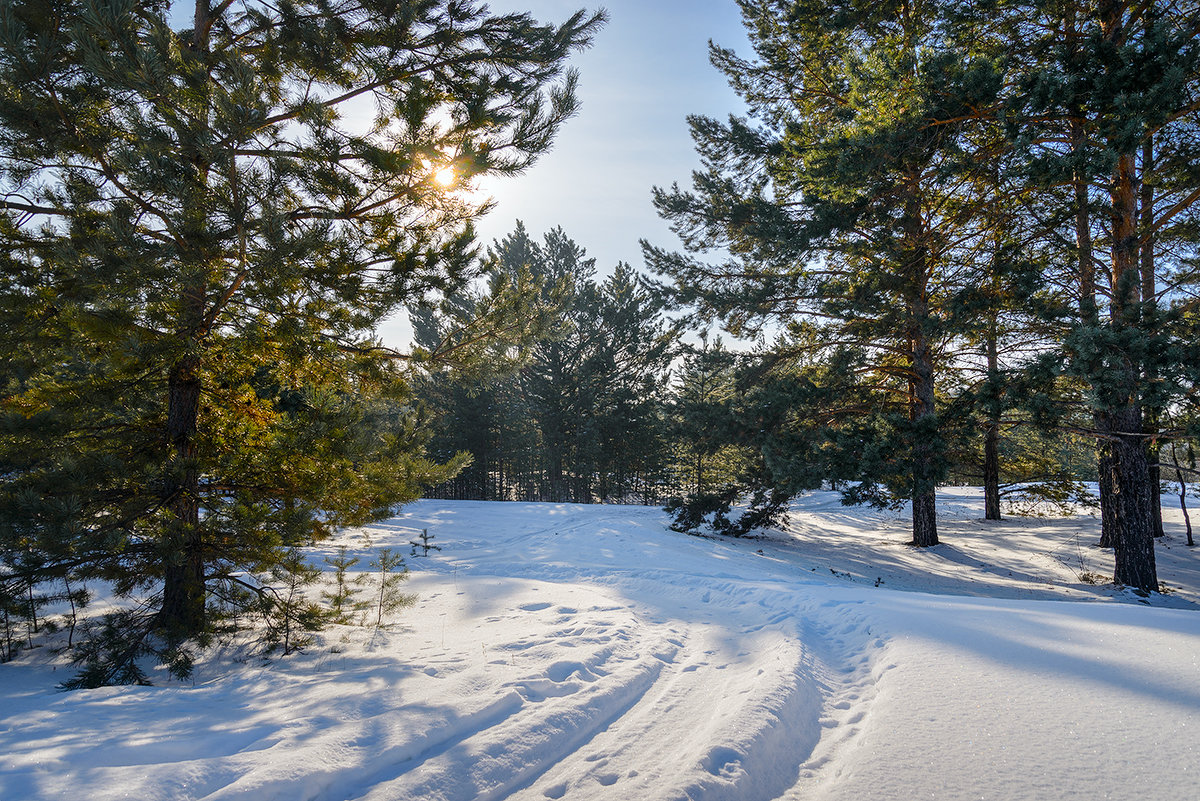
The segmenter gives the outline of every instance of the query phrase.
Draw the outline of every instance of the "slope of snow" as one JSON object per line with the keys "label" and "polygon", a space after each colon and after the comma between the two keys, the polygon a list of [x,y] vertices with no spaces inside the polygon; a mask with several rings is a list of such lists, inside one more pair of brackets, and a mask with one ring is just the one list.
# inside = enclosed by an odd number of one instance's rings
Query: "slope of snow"
{"label": "slope of snow", "polygon": [[[1080,580],[1082,573],[1111,574],[1111,553],[1094,548],[1094,517],[985,523],[976,490],[948,490],[939,498],[944,545],[922,551],[906,548],[903,516],[841,507],[828,492],[798,500],[788,529],[759,540],[715,540],[670,533],[663,512],[642,507],[418,502],[391,520],[342,536],[351,553],[366,557],[382,546],[402,549],[425,527],[444,550],[409,561],[419,602],[385,629],[333,626],[302,653],[268,662],[233,644],[206,653],[193,683],[55,693],[70,668],[44,648],[0,668],[0,799],[241,799],[290,801],[532,799],[1001,799],[1188,798],[1196,792],[1195,738],[1200,725],[1200,624],[1196,550],[1182,547],[1177,524],[1159,547],[1160,575],[1173,592],[1148,599]],[[340,543],[314,550],[317,563]]]}

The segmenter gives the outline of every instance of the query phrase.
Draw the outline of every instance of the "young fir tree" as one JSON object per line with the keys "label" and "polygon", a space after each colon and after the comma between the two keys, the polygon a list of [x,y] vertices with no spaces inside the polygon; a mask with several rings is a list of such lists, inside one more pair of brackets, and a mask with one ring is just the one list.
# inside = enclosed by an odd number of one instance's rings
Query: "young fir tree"
{"label": "young fir tree", "polygon": [[[726,124],[694,117],[690,126],[706,168],[694,176],[694,192],[656,190],[655,203],[691,252],[725,249],[731,258],[718,266],[646,246],[648,262],[673,282],[676,300],[721,318],[735,332],[756,332],[765,320],[788,328],[787,350],[821,355],[816,365],[838,365],[839,373],[819,368],[813,375],[833,383],[808,386],[807,419],[794,418],[793,424],[822,430],[828,447],[808,449],[808,456],[859,467],[858,484],[846,500],[890,504],[911,500],[914,545],[938,544],[934,487],[947,470],[945,422],[937,411],[938,381],[953,365],[954,345],[976,325],[965,298],[979,289],[974,246],[987,231],[987,197],[973,195],[963,169],[984,170],[985,163],[968,158],[964,136],[1000,88],[999,72],[990,58],[965,56],[950,37],[941,15],[949,4],[897,2],[876,3],[740,3],[756,58],[750,61],[716,48],[712,58],[746,102],[758,126],[734,117]],[[772,462],[799,468],[794,457]]]}
{"label": "young fir tree", "polygon": [[586,45],[604,18],[579,12],[560,26],[536,24],[527,14],[493,15],[477,2],[368,0],[272,3],[195,0],[190,27],[173,29],[166,0],[7,0],[0,15],[0,234],[3,238],[0,481],[0,564],[36,582],[67,574],[111,579],[119,594],[153,587],[148,627],[172,644],[203,634],[211,624],[209,589],[276,566],[288,548],[341,526],[373,520],[459,467],[436,465],[422,456],[423,428],[397,355],[373,338],[372,329],[386,315],[473,278],[470,221],[483,207],[446,184],[465,185],[478,175],[518,173],[549,147],[555,131],[575,110],[575,75],[564,67],[570,52]]}

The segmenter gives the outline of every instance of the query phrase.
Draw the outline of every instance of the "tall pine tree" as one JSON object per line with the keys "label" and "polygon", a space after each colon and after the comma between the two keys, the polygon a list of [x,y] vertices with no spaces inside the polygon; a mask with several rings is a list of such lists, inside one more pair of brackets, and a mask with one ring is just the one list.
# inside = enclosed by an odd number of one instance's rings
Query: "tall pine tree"
{"label": "tall pine tree", "polygon": [[692,253],[726,249],[732,258],[718,265],[646,246],[648,262],[672,281],[676,300],[721,317],[734,332],[755,331],[767,320],[786,328],[791,352],[821,353],[822,364],[839,364],[842,373],[819,372],[839,385],[808,397],[824,401],[802,424],[824,429],[828,444],[859,450],[859,456],[839,463],[860,465],[859,482],[849,499],[888,503],[912,501],[913,545],[938,544],[934,487],[947,470],[944,423],[937,409],[938,380],[953,364],[953,346],[976,325],[965,297],[980,290],[973,254],[986,231],[988,198],[976,195],[962,172],[987,168],[968,157],[964,135],[1001,86],[996,65],[986,57],[966,58],[943,25],[944,3],[740,2],[756,58],[750,61],[716,48],[712,58],[746,102],[755,121],[692,118],[692,133],[706,168],[695,175],[693,192],[656,190],[656,204]]}
{"label": "tall pine tree", "polygon": [[1020,21],[1012,46],[1023,49],[1025,73],[1011,104],[1016,143],[1028,149],[1030,185],[1044,194],[1056,194],[1058,186],[1070,186],[1074,243],[1066,270],[1078,298],[1059,359],[1062,372],[1080,381],[1101,453],[1099,463],[1104,541],[1115,549],[1115,581],[1146,591],[1158,590],[1152,537],[1158,526],[1156,457],[1160,418],[1172,399],[1182,391],[1181,379],[1194,369],[1189,330],[1178,327],[1191,303],[1200,181],[1195,168],[1200,117],[1200,17],[1195,3],[1065,2],[1005,4],[1007,13]]}
{"label": "tall pine tree", "polygon": [[450,472],[422,457],[423,429],[396,354],[373,339],[373,327],[386,316],[474,277],[469,221],[484,208],[443,182],[519,172],[549,147],[555,131],[575,110],[575,75],[564,67],[570,52],[586,45],[604,18],[579,12],[562,25],[540,25],[524,14],[492,15],[481,4],[456,0],[299,0],[283,3],[195,0],[188,29],[172,29],[166,0],[6,0],[0,10],[0,167],[4,276],[3,451],[0,455],[0,563],[39,579],[67,574],[109,578],[121,592],[152,586],[153,611],[144,628],[177,643],[207,631],[215,591],[280,562],[287,547],[342,525],[374,519]]}

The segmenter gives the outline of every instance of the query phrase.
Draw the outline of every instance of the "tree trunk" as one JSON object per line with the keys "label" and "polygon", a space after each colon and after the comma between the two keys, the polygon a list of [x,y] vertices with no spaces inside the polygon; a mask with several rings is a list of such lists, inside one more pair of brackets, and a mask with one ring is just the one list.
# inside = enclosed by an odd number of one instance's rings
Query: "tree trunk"
{"label": "tree trunk", "polygon": [[1182,471],[1179,464],[1175,443],[1172,443],[1171,448],[1172,463],[1176,469],[1176,475],[1179,486],[1179,500],[1180,506],[1184,519],[1186,530],[1186,545],[1193,548],[1195,544],[1190,516],[1186,501],[1187,489],[1187,485]]}
{"label": "tree trunk", "polygon": [[924,240],[919,197],[919,175],[910,177],[909,193],[901,228],[905,240],[903,249],[913,282],[914,295],[909,301],[911,354],[910,413],[912,424],[912,515],[913,537],[910,544],[919,547],[929,547],[939,544],[936,519],[936,482],[938,475],[938,455],[935,450],[936,419],[934,369],[932,348],[925,327],[929,318],[928,277],[929,257]]}
{"label": "tree trunk", "polygon": [[[1098,447],[1098,455],[1097,464],[1099,488],[1101,500],[1101,534],[1098,546],[1104,548],[1115,548],[1116,532],[1116,513],[1114,489],[1112,448],[1107,441],[1101,440]],[[1104,427],[1098,415],[1095,419],[1097,429],[1100,430]]]}
{"label": "tree trunk", "polygon": [[936,519],[936,493],[937,457],[929,437],[924,435],[921,424],[934,418],[934,384],[932,358],[927,340],[921,335],[914,340],[914,370],[916,377],[914,384],[914,402],[913,418],[917,435],[913,444],[913,485],[912,512],[913,538],[910,544],[919,547],[927,547],[939,544]]}
{"label": "tree trunk", "polygon": [[1155,560],[1153,530],[1151,514],[1149,472],[1146,460],[1146,449],[1141,437],[1117,433],[1137,429],[1140,423],[1140,413],[1136,407],[1131,407],[1109,417],[1110,429],[1114,435],[1112,450],[1112,466],[1114,505],[1116,517],[1114,548],[1115,565],[1114,582],[1146,592],[1159,591]]}
{"label": "tree trunk", "polygon": [[[1093,241],[1091,231],[1089,180],[1084,161],[1086,146],[1085,113],[1078,99],[1073,106],[1070,127],[1071,150],[1076,162],[1072,177],[1074,199],[1077,272],[1079,279],[1079,319],[1082,326],[1096,328],[1099,324]],[[1112,476],[1111,449],[1107,441],[1100,438],[1097,448],[1097,470],[1100,495],[1101,517],[1100,547],[1114,547],[1116,516]],[[1077,62],[1081,57],[1075,7],[1071,6],[1066,21],[1066,38],[1073,62]],[[1093,414],[1093,421],[1096,431],[1104,430],[1104,425],[1099,414]]]}
{"label": "tree trunk", "polygon": [[[181,291],[178,336],[187,353],[177,358],[168,375],[166,436],[169,449],[167,508],[171,515],[164,535],[163,598],[157,622],[171,640],[187,639],[202,633],[206,626],[205,556],[200,517],[200,473],[195,437],[198,426],[201,391],[200,358],[196,353],[204,334],[207,297],[203,247],[207,222],[204,213],[209,164],[198,151],[189,158],[196,171],[195,182],[185,189],[186,212],[184,222],[183,287]],[[195,0],[193,36],[188,48],[190,56],[204,63],[209,53],[212,21],[209,0]],[[199,113],[208,116],[207,92],[199,92]]]}
{"label": "tree trunk", "polygon": [[988,416],[984,439],[984,462],[983,467],[985,499],[985,520],[1001,520],[999,445],[1000,410],[998,360],[998,347],[996,327],[994,318],[988,334],[986,345],[988,370],[988,380],[991,394],[988,401]]}
{"label": "tree trunk", "polygon": [[199,471],[196,462],[197,451],[194,440],[197,427],[201,386],[198,374],[198,359],[186,356],[174,366],[169,375],[167,433],[172,453],[172,463],[168,470],[173,478],[167,506],[172,516],[166,535],[164,559],[164,590],[159,622],[171,638],[185,639],[202,632],[205,625],[205,590],[203,545],[200,526]]}
{"label": "tree trunk", "polygon": [[[1150,475],[1137,386],[1141,367],[1126,359],[1118,372],[1103,377],[1104,385],[1096,387],[1097,395],[1108,400],[1102,414],[1105,434],[1111,444],[1115,526],[1113,542],[1115,553],[1115,581],[1145,592],[1158,591],[1154,551]],[[1134,325],[1141,288],[1138,259],[1136,216],[1137,212],[1135,160],[1133,153],[1122,153],[1118,160],[1111,186],[1112,282],[1111,325],[1118,330]]]}
{"label": "tree trunk", "polygon": [[984,452],[985,520],[1002,520],[1000,499],[999,478],[998,424],[990,423],[985,433]]}
{"label": "tree trunk", "polygon": [[[1150,236],[1141,244],[1141,293],[1143,326],[1149,331],[1157,330],[1157,316],[1154,238]],[[1148,174],[1153,167],[1154,145],[1152,138],[1147,138],[1142,147],[1140,191],[1140,212],[1141,230],[1150,231],[1154,221],[1154,195],[1153,184]],[[1150,437],[1147,441],[1147,459],[1150,465],[1151,499],[1151,512],[1154,538],[1164,536],[1161,505],[1159,455],[1159,445],[1156,439]],[[1145,366],[1144,375],[1145,388],[1150,392],[1150,399],[1143,402],[1143,431],[1157,434],[1159,423],[1159,403],[1154,393],[1159,373],[1152,353]],[[1151,24],[1153,13],[1147,12],[1147,24]]]}

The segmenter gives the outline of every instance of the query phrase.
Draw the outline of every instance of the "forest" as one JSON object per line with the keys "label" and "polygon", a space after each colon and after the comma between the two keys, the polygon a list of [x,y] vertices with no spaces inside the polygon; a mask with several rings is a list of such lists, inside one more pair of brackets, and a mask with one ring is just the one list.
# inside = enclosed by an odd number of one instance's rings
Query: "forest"
{"label": "forest", "polygon": [[[0,18],[0,281],[0,585],[10,657],[18,629],[37,630],[43,606],[86,603],[88,581],[140,601],[113,613],[77,647],[86,685],[141,680],[137,660],[153,654],[186,676],[195,644],[249,613],[286,626],[319,626],[324,612],[280,589],[308,580],[300,549],[421,498],[665,505],[677,530],[744,535],[783,520],[789,501],[812,489],[836,489],[847,504],[911,509],[911,545],[938,545],[937,487],[982,484],[988,520],[1027,499],[1070,505],[1096,497],[1117,585],[1157,593],[1154,542],[1162,533],[1161,493],[1196,478],[1200,186],[1200,15],[1190,2],[739,2],[753,53],[711,47],[711,59],[746,105],[747,115],[688,119],[700,166],[688,185],[653,188],[653,203],[680,243],[642,242],[645,265],[599,265],[561,227],[479,243],[474,227],[490,202],[461,188],[484,176],[518,176],[551,148],[558,129],[579,111],[571,54],[589,47],[607,16],[582,10],[557,26],[466,1],[211,2],[5,0]],[[409,348],[382,342],[375,328],[399,312],[413,324]]]}
{"label": "forest", "polygon": [[1168,799],[1195,795],[1200,568],[1192,523],[1200,472],[1200,0],[613,0],[611,12],[546,0],[0,0],[0,799],[196,801],[760,801]]}
{"label": "forest", "polygon": [[[521,227],[487,253],[490,269],[507,276],[524,264],[547,286],[563,292],[556,328],[533,343],[522,366],[503,376],[434,377],[426,395],[437,412],[432,448],[442,457],[470,451],[472,465],[434,492],[453,498],[666,503],[686,530],[715,513],[723,530],[741,534],[779,514],[790,496],[831,484],[852,504],[912,505],[912,543],[938,544],[934,488],[949,481],[984,486],[987,519],[999,519],[1005,494],[1063,500],[1087,496],[1083,482],[1098,482],[1104,545],[1116,549],[1116,582],[1152,592],[1157,586],[1152,540],[1162,534],[1160,491],[1195,478],[1197,327],[1198,90],[1196,9],[1183,3],[895,3],[870,7],[794,2],[741,5],[754,57],[714,47],[711,58],[748,106],[750,116],[688,121],[703,165],[687,188],[657,188],[655,205],[684,245],[681,251],[643,242],[649,276],[634,278],[624,264],[601,283],[576,245],[557,229],[535,244]],[[718,325],[745,345],[730,349],[707,333]],[[745,525],[726,518],[738,502],[750,503]]]}

